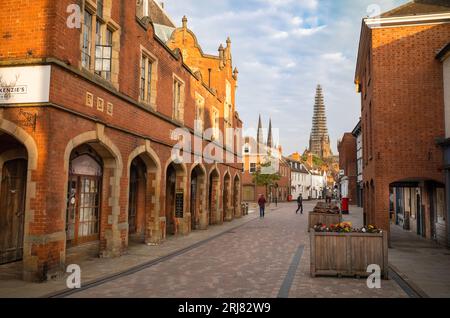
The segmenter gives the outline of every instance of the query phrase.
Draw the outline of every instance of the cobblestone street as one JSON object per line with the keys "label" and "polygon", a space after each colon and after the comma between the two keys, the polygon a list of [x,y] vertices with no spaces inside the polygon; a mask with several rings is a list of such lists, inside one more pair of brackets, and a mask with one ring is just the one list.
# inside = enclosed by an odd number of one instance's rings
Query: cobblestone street
{"label": "cobblestone street", "polygon": [[[227,298],[272,298],[289,296],[294,298],[309,297],[405,297],[403,290],[392,280],[382,282],[382,290],[368,290],[365,279],[311,278],[309,274],[309,240],[307,232],[307,215],[295,215],[295,204],[282,204],[263,220],[258,218],[242,226],[187,252],[133,274],[128,275],[71,295],[71,297],[171,297],[192,298],[214,297]],[[311,210],[313,203],[306,203],[305,212]],[[302,257],[298,266],[298,256]]]}

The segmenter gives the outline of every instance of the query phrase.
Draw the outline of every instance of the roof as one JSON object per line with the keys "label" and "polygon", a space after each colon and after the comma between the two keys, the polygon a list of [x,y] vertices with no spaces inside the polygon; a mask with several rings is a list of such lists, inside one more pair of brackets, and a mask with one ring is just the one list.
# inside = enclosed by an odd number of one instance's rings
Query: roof
{"label": "roof", "polygon": [[300,165],[300,168],[296,168],[296,166],[295,164],[293,168],[291,165],[291,170],[295,172],[301,172],[299,173],[309,174],[309,170],[306,167],[303,162],[296,160],[290,157],[285,157],[287,158],[283,158],[289,163],[295,163]]}
{"label": "roof", "polygon": [[149,12],[151,21],[155,24],[157,24],[166,26],[174,28],[176,27],[175,25],[160,4],[157,3],[156,0],[152,0],[150,1],[149,2]]}
{"label": "roof", "polygon": [[168,26],[155,23],[154,22],[154,27],[156,36],[160,39],[165,43],[167,43],[170,39],[175,29],[174,27],[170,27]]}
{"label": "roof", "polygon": [[361,134],[362,130],[362,125],[361,118],[358,123],[352,132],[353,136],[357,137],[357,136]]}
{"label": "roof", "polygon": [[423,15],[433,14],[446,13],[450,12],[450,0],[415,0],[403,5],[382,14],[380,18],[402,17],[406,16]]}
{"label": "roof", "polygon": [[436,57],[436,58],[440,60],[445,60],[448,56],[449,58],[450,52],[450,42],[442,48],[438,53]]}

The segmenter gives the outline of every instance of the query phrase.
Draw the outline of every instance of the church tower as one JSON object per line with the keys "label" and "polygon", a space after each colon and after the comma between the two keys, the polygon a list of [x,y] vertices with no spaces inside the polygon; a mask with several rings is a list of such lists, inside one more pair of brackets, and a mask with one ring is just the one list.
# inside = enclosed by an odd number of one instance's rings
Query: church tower
{"label": "church tower", "polygon": [[311,153],[324,159],[331,157],[332,155],[330,143],[330,138],[328,133],[326,113],[323,92],[321,85],[318,85],[316,91],[315,103],[314,108],[313,125],[310,140],[310,145],[309,150]]}

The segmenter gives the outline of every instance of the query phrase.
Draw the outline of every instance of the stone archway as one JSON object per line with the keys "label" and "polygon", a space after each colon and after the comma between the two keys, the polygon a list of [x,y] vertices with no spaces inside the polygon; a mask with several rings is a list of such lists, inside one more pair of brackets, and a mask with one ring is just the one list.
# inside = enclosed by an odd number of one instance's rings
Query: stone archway
{"label": "stone archway", "polygon": [[241,202],[242,202],[241,197],[241,183],[240,178],[238,174],[235,175],[233,186],[233,213],[235,218],[239,218],[242,217],[242,213]]}
{"label": "stone archway", "polygon": [[222,201],[222,208],[223,212],[222,218],[224,222],[227,221],[227,222],[232,221],[233,217],[232,206],[231,201],[232,203],[232,194],[231,177],[229,171],[227,171],[224,176],[223,182]]}
{"label": "stone archway", "polygon": [[147,244],[159,244],[163,236],[160,225],[160,191],[161,165],[158,157],[155,151],[151,149],[149,140],[145,145],[137,148],[131,153],[128,159],[128,165],[127,169],[129,182],[127,191],[128,197],[126,210],[128,214],[127,218],[128,222],[129,233],[128,237],[137,241],[143,241]]}
{"label": "stone archway", "polygon": [[[17,238],[21,241],[22,249],[18,258],[23,259],[23,279],[27,281],[34,281],[42,278],[42,273],[40,273],[41,265],[46,260],[41,260],[36,256],[32,255],[33,242],[30,238],[30,224],[34,218],[34,211],[30,202],[36,197],[36,183],[33,178],[33,174],[36,172],[38,165],[38,148],[33,138],[24,130],[13,123],[3,118],[1,110],[0,112],[0,135],[6,136],[18,143],[11,149],[6,149],[6,143],[1,142],[0,149],[0,180],[5,179],[4,170],[5,163],[16,160],[22,160],[26,159],[26,170],[23,177],[26,179],[24,183],[24,197],[21,209],[22,211],[21,232]],[[39,237],[35,236],[35,241],[39,241]]]}
{"label": "stone archway", "polygon": [[203,230],[208,228],[208,218],[206,210],[206,169],[200,164],[194,165],[191,171],[190,184],[190,208],[191,226],[191,230]]}
{"label": "stone archway", "polygon": [[220,175],[217,168],[213,168],[210,172],[208,180],[208,199],[209,221],[209,225],[215,225],[221,223],[220,212],[219,208],[220,188]]}
{"label": "stone archway", "polygon": [[189,233],[190,224],[185,220],[188,220],[186,210],[187,202],[187,193],[186,189],[187,173],[186,168],[184,164],[176,164],[170,159],[165,170],[165,229],[164,238],[175,235],[181,234],[181,235]]}
{"label": "stone archway", "polygon": [[[64,170],[68,182],[69,181],[71,158],[78,147],[90,147],[102,161],[102,185],[100,215],[99,251],[100,257],[115,257],[121,255],[126,245],[127,222],[120,223],[120,185],[123,169],[123,163],[121,154],[119,150],[105,134],[103,125],[97,125],[97,130],[84,133],[72,139],[67,145],[64,156]],[[65,181],[64,202],[69,194],[69,183]],[[67,223],[67,217],[68,207],[65,207],[61,212],[66,225]]]}

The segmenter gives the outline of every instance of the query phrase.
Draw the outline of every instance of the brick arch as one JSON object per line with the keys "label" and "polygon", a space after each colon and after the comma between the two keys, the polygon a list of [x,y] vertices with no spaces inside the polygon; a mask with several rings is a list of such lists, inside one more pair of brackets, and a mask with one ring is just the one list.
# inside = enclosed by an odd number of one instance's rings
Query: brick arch
{"label": "brick arch", "polygon": [[183,217],[182,221],[175,219],[174,223],[175,229],[175,234],[187,234],[188,231],[185,226],[189,220],[187,216],[188,196],[189,192],[185,190],[187,186],[188,174],[187,176],[188,171],[185,163],[178,163],[171,157],[169,157],[165,164],[163,172],[164,188],[163,187],[164,195],[164,215],[161,219],[161,224],[165,224],[160,226],[166,229],[163,234],[163,240],[167,237],[168,222],[167,217],[168,205],[166,189],[167,189],[167,170],[172,163],[176,171],[176,189],[184,189],[183,208]]}
{"label": "brick arch", "polygon": [[[207,190],[208,188],[207,194],[208,196],[207,203],[209,219],[209,224],[212,225],[220,223],[220,197],[219,192],[220,194],[221,178],[220,171],[217,166],[217,164],[213,165],[208,174],[207,183]],[[211,185],[211,178],[214,172],[217,176],[216,183]],[[214,193],[210,193],[211,188]],[[215,197],[210,200],[212,195]]]}
{"label": "brick arch", "polygon": [[[103,170],[109,170],[112,178],[103,178],[103,185],[111,188],[108,207],[110,210],[109,214],[103,213],[107,207],[102,206],[101,221],[106,217],[111,217],[112,222],[108,221],[110,229],[106,229],[101,237],[101,246],[100,255],[103,257],[116,257],[122,254],[126,242],[122,241],[121,232],[126,230],[126,223],[119,223],[119,219],[121,211],[120,202],[120,194],[121,188],[120,183],[123,172],[123,163],[121,153],[116,145],[105,135],[104,126],[98,125],[96,130],[83,133],[71,139],[67,144],[64,155],[63,171],[65,180],[64,185],[64,200],[61,202],[65,202],[67,196],[70,158],[72,153],[76,148],[85,144],[93,144],[97,147],[94,148],[103,159]],[[61,209],[61,218],[66,225],[66,205]]]}
{"label": "brick arch", "polygon": [[[233,181],[229,168],[225,171],[223,178],[222,201],[222,208],[223,220],[226,221],[231,221],[233,218],[231,207],[232,207],[232,195]],[[228,184],[227,186],[227,182],[228,180]]]}
{"label": "brick arch", "polygon": [[241,196],[242,198],[242,188],[241,177],[238,172],[237,174],[236,172],[235,176],[232,181],[233,195],[233,203],[234,217],[238,217],[236,218],[242,217],[241,203],[242,201]]}
{"label": "brick arch", "polygon": [[144,238],[146,244],[160,244],[162,236],[160,224],[160,216],[161,206],[160,202],[161,186],[161,182],[160,182],[162,173],[161,168],[161,163],[156,151],[153,150],[151,146],[150,141],[146,141],[145,145],[139,146],[131,152],[128,158],[126,170],[126,175],[128,179],[126,193],[126,208],[125,210],[127,223],[129,218],[129,203],[130,185],[129,176],[133,160],[139,157],[143,160],[146,166],[148,175],[147,180],[152,180],[149,182],[154,182],[154,191],[151,199],[147,203],[153,206],[152,213],[145,213],[145,233]]}
{"label": "brick arch", "polygon": [[[29,281],[35,280],[39,271],[38,259],[36,256],[32,256],[32,243],[30,239],[30,224],[34,218],[34,211],[31,207],[31,200],[36,197],[36,182],[32,181],[32,173],[37,170],[38,164],[38,148],[36,143],[32,136],[27,133],[26,131],[15,124],[3,118],[1,110],[0,112],[0,131],[6,133],[22,143],[26,150],[27,162],[28,166],[26,187],[25,208],[24,234],[23,251],[23,276],[24,280]],[[4,153],[1,160],[5,161],[20,154],[15,154],[11,152],[11,153]]]}
{"label": "brick arch", "polygon": [[[199,191],[198,192],[198,199],[200,200],[199,217],[199,229],[204,230],[208,229],[208,224],[207,201],[207,195],[208,175],[207,171],[205,167],[202,163],[192,164],[189,175],[189,183],[191,182],[192,174],[195,169],[199,168],[202,173],[201,179],[204,179],[198,187]],[[191,206],[191,200],[189,200],[190,204]],[[189,186],[189,190],[191,190],[190,188]],[[192,214],[191,217],[192,219]]]}

